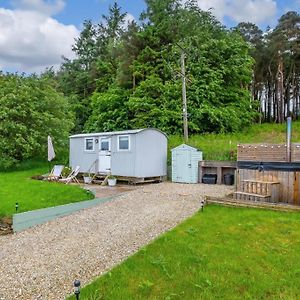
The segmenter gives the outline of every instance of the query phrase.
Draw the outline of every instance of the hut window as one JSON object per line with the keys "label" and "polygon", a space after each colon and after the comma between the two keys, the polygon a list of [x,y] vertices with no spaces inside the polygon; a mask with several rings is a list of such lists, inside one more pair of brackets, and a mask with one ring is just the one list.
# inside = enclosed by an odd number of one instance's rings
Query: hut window
{"label": "hut window", "polygon": [[110,143],[108,138],[101,138],[100,146],[100,150],[103,151],[109,151],[110,149]]}
{"label": "hut window", "polygon": [[85,141],[85,150],[88,151],[94,151],[94,138],[86,138]]}
{"label": "hut window", "polygon": [[118,150],[122,151],[127,150],[131,149],[130,148],[130,143],[129,136],[127,135],[125,136],[119,136],[118,139]]}

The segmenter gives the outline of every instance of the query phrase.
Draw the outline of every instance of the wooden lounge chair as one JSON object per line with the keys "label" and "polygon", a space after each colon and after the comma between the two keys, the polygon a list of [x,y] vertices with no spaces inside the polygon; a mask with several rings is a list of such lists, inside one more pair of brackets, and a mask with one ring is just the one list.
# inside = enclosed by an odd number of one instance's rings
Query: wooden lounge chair
{"label": "wooden lounge chair", "polygon": [[47,180],[58,180],[61,176],[62,172],[64,168],[64,165],[55,165],[49,174],[48,174],[43,177]]}
{"label": "wooden lounge chair", "polygon": [[75,169],[73,169],[71,173],[65,178],[59,179],[59,182],[62,182],[67,184],[73,181],[73,182],[78,183],[79,183],[79,182],[76,177],[78,175],[80,168],[80,166],[76,166]]}

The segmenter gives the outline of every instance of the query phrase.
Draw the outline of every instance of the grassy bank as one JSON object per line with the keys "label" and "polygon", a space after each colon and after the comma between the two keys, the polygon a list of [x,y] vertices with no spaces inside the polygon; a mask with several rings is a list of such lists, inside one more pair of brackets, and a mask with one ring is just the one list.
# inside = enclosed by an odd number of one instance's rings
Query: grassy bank
{"label": "grassy bank", "polygon": [[59,183],[49,182],[36,180],[32,180],[30,176],[48,173],[48,169],[45,164],[39,163],[31,164],[33,163],[25,163],[18,171],[0,172],[0,217],[7,216],[11,216],[15,211],[15,203],[19,202],[19,208],[18,212],[23,212],[36,209],[54,206],[81,201],[93,198],[92,194],[76,186],[67,185]]}
{"label": "grassy bank", "polygon": [[233,208],[210,205],[205,208],[204,213],[198,213],[171,231],[165,234],[112,270],[81,290],[81,298],[93,300],[100,299],[227,299],[300,299],[300,235],[300,213],[287,213],[245,208]]}
{"label": "grassy bank", "polygon": [[[226,160],[235,158],[235,153],[237,148],[237,144],[242,143],[285,143],[286,139],[286,124],[258,124],[238,133],[224,134],[214,134],[194,135],[189,138],[188,144],[202,150],[203,151],[205,160]],[[300,122],[293,122],[292,139],[293,142],[300,142]],[[179,136],[169,136],[169,150],[183,143],[183,138]]]}

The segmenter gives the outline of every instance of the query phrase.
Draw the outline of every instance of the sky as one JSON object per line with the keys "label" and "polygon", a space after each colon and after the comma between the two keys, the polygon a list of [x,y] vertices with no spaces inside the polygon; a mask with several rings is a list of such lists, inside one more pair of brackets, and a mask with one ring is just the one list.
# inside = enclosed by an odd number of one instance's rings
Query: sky
{"label": "sky", "polygon": [[[27,73],[40,72],[52,66],[56,69],[60,66],[63,56],[71,59],[75,57],[71,49],[75,38],[79,35],[84,20],[90,19],[95,23],[100,21],[102,15],[107,13],[109,5],[113,4],[113,0],[0,0],[0,70],[11,72]],[[255,23],[264,30],[268,26],[275,26],[279,17],[291,9],[300,13],[300,0],[197,0],[199,7],[204,10],[212,9],[213,14],[226,26],[231,27],[242,21]],[[119,0],[118,3],[127,14],[127,20],[138,20],[140,14],[145,8],[144,0]]]}

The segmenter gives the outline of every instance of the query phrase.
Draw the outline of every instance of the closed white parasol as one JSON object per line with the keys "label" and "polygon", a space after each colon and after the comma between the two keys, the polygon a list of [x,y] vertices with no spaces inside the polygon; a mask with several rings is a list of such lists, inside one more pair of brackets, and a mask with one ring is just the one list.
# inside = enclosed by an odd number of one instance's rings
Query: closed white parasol
{"label": "closed white parasol", "polygon": [[55,157],[55,153],[52,141],[52,139],[49,135],[48,138],[48,160],[49,162],[53,160]]}

